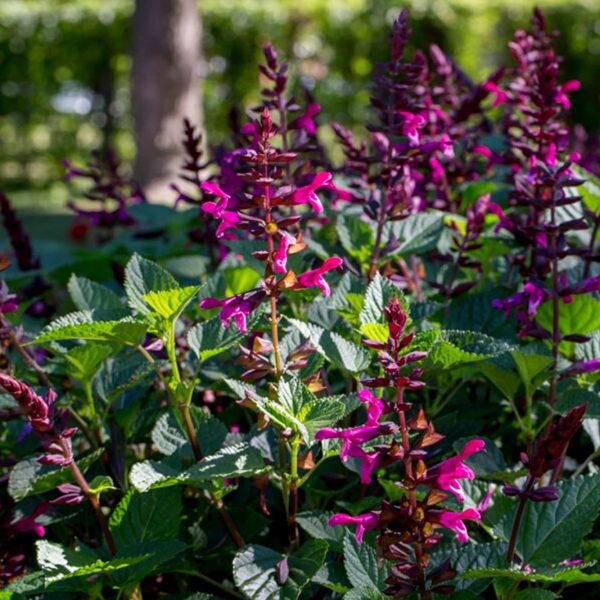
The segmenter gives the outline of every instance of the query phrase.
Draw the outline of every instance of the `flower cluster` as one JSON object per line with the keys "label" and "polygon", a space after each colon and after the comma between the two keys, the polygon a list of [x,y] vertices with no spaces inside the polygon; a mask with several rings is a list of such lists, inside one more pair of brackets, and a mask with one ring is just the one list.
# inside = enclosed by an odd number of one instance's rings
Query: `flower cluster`
{"label": "flower cluster", "polygon": [[27,385],[8,375],[0,373],[0,384],[16,401],[26,417],[31,428],[41,440],[46,453],[37,460],[42,464],[47,465],[69,466],[73,461],[71,438],[77,432],[77,428],[65,428],[67,413],[56,406],[57,394],[52,390],[48,390],[44,396],[39,396]]}
{"label": "flower cluster", "polygon": [[[562,331],[559,319],[560,304],[573,302],[573,296],[600,290],[600,277],[590,277],[590,266],[599,257],[594,249],[597,230],[593,216],[594,228],[590,234],[588,247],[583,249],[572,240],[590,228],[584,217],[566,218],[558,216],[560,211],[581,201],[574,190],[582,182],[573,171],[571,162],[579,157],[574,155],[562,160],[561,153],[566,149],[568,130],[561,120],[562,112],[570,107],[569,93],[579,88],[579,83],[574,81],[560,84],[558,80],[560,60],[552,48],[553,36],[546,33],[543,15],[537,9],[534,13],[532,33],[518,31],[510,47],[518,63],[507,86],[487,85],[496,95],[496,104],[506,104],[506,127],[510,145],[508,160],[512,165],[514,174],[514,188],[509,200],[512,210],[507,216],[497,205],[491,209],[500,217],[497,229],[504,229],[512,235],[520,250],[509,259],[513,269],[517,269],[524,281],[522,290],[506,298],[494,301],[494,306],[508,313],[514,308],[521,327],[520,336],[551,341],[554,370],[557,366],[559,347],[562,341],[577,343],[588,341],[587,337],[574,332]],[[567,275],[565,263],[581,259],[585,260],[581,278]],[[544,327],[537,318],[541,306],[551,302],[552,325]],[[550,404],[555,403],[555,379],[550,390]],[[597,364],[589,363],[584,370],[594,370]]]}
{"label": "flower cluster", "polygon": [[[517,536],[520,526],[524,506],[527,501],[540,502],[550,502],[558,499],[558,488],[553,485],[535,486],[547,472],[553,470],[557,474],[557,470],[564,458],[570,442],[581,425],[588,405],[583,404],[575,407],[566,414],[550,425],[546,433],[538,439],[532,452],[528,455],[524,453],[520,456],[522,462],[528,470],[528,474],[522,488],[512,485],[505,485],[502,491],[507,496],[519,498],[519,507],[515,516],[507,557],[509,563],[513,560]],[[551,481],[555,481],[557,476],[554,476]]]}
{"label": "flower cluster", "polygon": [[[397,484],[407,492],[399,502],[382,501],[381,508],[359,515],[336,514],[328,521],[331,526],[352,524],[356,527],[356,540],[361,542],[366,531],[379,530],[377,542],[380,555],[393,562],[389,572],[387,594],[402,598],[418,591],[422,598],[427,593],[448,593],[454,588],[446,583],[456,575],[448,562],[435,569],[429,569],[430,551],[441,539],[438,529],[445,528],[455,532],[460,542],[469,539],[465,521],[480,519],[480,513],[471,507],[458,513],[438,507],[452,493],[458,502],[465,501],[460,479],[474,480],[475,473],[464,461],[485,448],[482,440],[471,440],[465,444],[460,454],[431,466],[427,465],[428,449],[442,439],[421,408],[408,420],[407,413],[413,405],[404,398],[405,392],[423,387],[425,383],[419,379],[424,370],[410,366],[425,358],[427,353],[410,349],[415,333],[406,333],[407,315],[396,297],[384,309],[389,335],[387,341],[365,340],[365,345],[377,351],[383,375],[362,381],[368,388],[391,388],[394,392],[393,399],[378,398],[367,388],[359,392],[359,398],[366,406],[367,421],[362,425],[339,430],[328,428],[319,430],[316,439],[342,439],[341,460],[351,457],[361,459],[361,483],[370,484],[373,469],[401,461],[404,466],[403,477]],[[417,498],[416,486],[426,486],[430,491],[422,498]],[[390,420],[397,415],[397,423]]]}
{"label": "flower cluster", "polygon": [[67,160],[63,162],[67,171],[65,177],[67,181],[77,178],[89,181],[91,187],[83,194],[86,201],[99,204],[99,208],[93,210],[80,207],[71,200],[67,206],[77,215],[78,219],[71,229],[71,236],[75,239],[82,239],[86,237],[90,226],[95,226],[101,228],[105,235],[118,226],[129,227],[136,224],[128,209],[132,205],[146,201],[142,189],[135,183],[127,179],[122,173],[122,165],[117,155],[112,149],[104,153],[95,152],[89,163],[83,168],[77,167]]}
{"label": "flower cluster", "polygon": [[226,327],[232,317],[242,332],[247,331],[247,318],[267,297],[276,300],[284,289],[303,289],[318,286],[325,296],[330,294],[330,288],[324,277],[326,272],[342,267],[342,260],[336,257],[330,257],[319,266],[298,275],[288,267],[288,256],[301,252],[306,246],[297,228],[301,216],[291,211],[283,212],[281,208],[307,205],[317,214],[324,210],[317,192],[331,181],[331,175],[326,172],[317,173],[307,185],[291,188],[287,186],[275,187],[275,183],[284,176],[282,167],[295,158],[296,153],[279,151],[269,141],[279,132],[272,121],[269,109],[264,108],[259,119],[253,122],[255,134],[251,147],[237,150],[237,159],[246,166],[239,176],[242,180],[252,184],[249,193],[242,190],[235,196],[226,192],[215,182],[204,182],[201,186],[204,193],[218,199],[205,201],[201,208],[219,222],[216,232],[217,238],[224,238],[231,229],[267,241],[267,250],[256,251],[252,255],[265,263],[264,277],[257,288],[225,299],[205,298],[199,303],[202,309],[221,308],[219,315]]}

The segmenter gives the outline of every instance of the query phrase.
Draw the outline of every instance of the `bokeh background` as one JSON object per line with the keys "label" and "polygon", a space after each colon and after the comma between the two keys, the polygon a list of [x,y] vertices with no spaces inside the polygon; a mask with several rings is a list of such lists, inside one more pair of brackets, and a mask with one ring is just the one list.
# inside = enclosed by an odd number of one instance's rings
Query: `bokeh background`
{"label": "bokeh background", "polygon": [[[452,55],[470,76],[479,81],[509,58],[507,44],[516,28],[527,26],[534,3],[544,10],[551,28],[560,30],[557,46],[564,58],[565,77],[580,79],[584,87],[573,99],[573,119],[592,133],[600,131],[600,0],[417,0],[197,0],[202,22],[201,56],[196,67],[203,92],[204,129],[208,143],[218,144],[228,138],[228,112],[233,105],[245,110],[259,100],[258,67],[264,42],[269,40],[290,60],[292,81],[313,93],[327,118],[354,127],[364,123],[372,64],[386,58],[389,26],[401,7],[408,7],[412,13],[413,47],[425,48],[433,42]],[[114,147],[128,164],[134,163],[136,150],[131,107],[132,47],[152,42],[132,26],[135,0],[3,0],[0,4],[0,187],[9,193],[17,209],[26,217],[65,211],[64,204],[70,193],[63,181],[62,159],[85,161],[93,149]]]}

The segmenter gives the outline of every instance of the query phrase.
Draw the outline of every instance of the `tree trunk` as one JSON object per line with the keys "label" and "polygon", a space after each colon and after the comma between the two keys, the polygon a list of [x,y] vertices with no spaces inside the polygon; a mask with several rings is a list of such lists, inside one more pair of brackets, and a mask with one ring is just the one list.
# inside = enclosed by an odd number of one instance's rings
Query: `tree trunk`
{"label": "tree trunk", "polygon": [[195,125],[202,126],[201,91],[199,78],[201,54],[201,22],[196,0],[136,0],[133,27],[132,107],[135,124],[135,135],[137,152],[134,170],[135,178],[144,188],[150,200],[169,203],[173,198],[173,194],[167,185],[174,181],[182,161],[183,156],[181,145],[183,117],[188,117]]}

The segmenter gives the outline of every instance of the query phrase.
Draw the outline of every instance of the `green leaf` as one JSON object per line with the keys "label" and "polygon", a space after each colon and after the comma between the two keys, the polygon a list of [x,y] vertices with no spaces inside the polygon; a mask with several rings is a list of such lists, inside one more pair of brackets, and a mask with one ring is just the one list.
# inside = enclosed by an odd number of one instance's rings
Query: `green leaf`
{"label": "green leaf", "polygon": [[152,490],[141,493],[130,489],[111,514],[109,525],[117,547],[122,548],[135,543],[142,543],[173,540],[177,538],[182,508],[181,489],[172,487]]}
{"label": "green leaf", "polygon": [[379,590],[383,589],[387,575],[385,568],[379,568],[375,549],[365,543],[361,544],[357,544],[353,536],[347,531],[343,541],[344,555],[344,565],[348,579],[353,586],[359,588],[366,587],[375,590]]}
{"label": "green leaf", "polygon": [[200,290],[200,286],[189,286],[185,287],[180,287],[168,290],[152,291],[142,297],[146,303],[159,315],[166,320],[172,322],[178,319],[183,311],[189,303],[193,300]]}
{"label": "green leaf", "polygon": [[584,583],[592,583],[600,581],[600,573],[585,573],[578,567],[564,567],[552,569],[543,569],[532,572],[526,572],[518,569],[500,568],[481,568],[473,569],[464,572],[462,577],[467,578],[505,578],[516,581],[528,582],[532,583],[537,582],[544,584],[561,583],[561,584],[572,585]]}
{"label": "green leaf", "polygon": [[573,169],[577,176],[585,180],[583,184],[575,188],[571,188],[574,194],[580,196],[587,207],[596,214],[600,214],[600,180],[592,173],[577,165],[573,165]]}
{"label": "green leaf", "polygon": [[130,475],[130,480],[133,486],[140,491],[144,491],[154,486],[160,486],[182,484],[203,488],[210,487],[211,482],[228,478],[253,476],[265,470],[265,465],[260,451],[246,443],[241,443],[228,446],[216,453],[206,457],[189,469],[179,473],[165,463],[156,462],[151,460],[137,463],[133,466]]}
{"label": "green leaf", "polygon": [[64,356],[68,364],[68,374],[75,379],[84,383],[89,383],[95,377],[103,363],[114,351],[116,345],[105,343],[89,343],[75,347],[67,352]]}
{"label": "green leaf", "polygon": [[519,381],[514,375],[514,371],[504,369],[500,367],[492,362],[479,362],[477,366],[478,370],[484,374],[500,391],[506,398],[512,401],[519,387]]}
{"label": "green leaf", "polygon": [[106,475],[102,476],[97,476],[92,479],[89,484],[91,490],[94,494],[99,496],[102,492],[107,491],[114,490],[118,489],[114,485],[113,479],[109,476]]}
{"label": "green leaf", "polygon": [[[9,494],[16,502],[29,496],[41,494],[55,489],[58,485],[68,482],[75,483],[69,466],[58,468],[41,465],[37,460],[38,456],[33,456],[17,463],[10,472],[8,487]],[[77,463],[80,470],[84,473],[102,454],[103,450],[99,449],[84,457],[78,458]]]}
{"label": "green leaf", "polygon": [[600,509],[600,475],[576,477],[558,484],[560,496],[557,501],[542,503],[527,503],[517,542],[517,551],[525,563],[534,566],[545,566],[570,559],[579,551],[583,539],[591,529]]}
{"label": "green leaf", "polygon": [[532,397],[538,385],[538,376],[548,369],[552,363],[552,357],[544,355],[526,353],[519,349],[510,352],[517,367],[517,370],[525,387],[526,393],[528,397]]}
{"label": "green leaf", "polygon": [[233,575],[236,586],[251,600],[296,600],[300,595],[302,590],[319,570],[324,563],[327,550],[326,542],[319,540],[310,540],[297,551],[287,558],[289,571],[289,576],[281,586],[276,579],[276,572],[278,564],[284,559],[285,555],[260,545],[249,545],[237,552],[233,561]]}
{"label": "green leaf", "polygon": [[340,242],[349,255],[356,259],[360,263],[366,263],[371,255],[373,249],[374,241],[373,231],[370,225],[362,220],[357,216],[340,214],[338,217],[336,227]]}
{"label": "green leaf", "polygon": [[107,315],[111,315],[113,319],[118,319],[126,316],[128,312],[126,307],[118,295],[110,289],[105,286],[84,277],[79,277],[72,273],[67,286],[70,296],[77,309],[84,311],[97,311]]}
{"label": "green leaf", "polygon": [[64,317],[48,325],[34,341],[38,344],[42,344],[48,342],[66,340],[70,339],[103,342],[137,346],[142,340],[149,326],[144,322],[130,318],[117,321],[91,321],[80,323],[63,325]]}
{"label": "green leaf", "polygon": [[559,383],[557,391],[557,401],[553,408],[554,412],[563,415],[576,406],[587,403],[586,414],[586,418],[600,418],[600,398],[598,393],[584,387],[571,380],[567,380]]}
{"label": "green leaf", "polygon": [[[453,567],[461,574],[478,568],[502,566],[506,564],[505,558],[506,548],[506,543],[493,542],[484,544],[464,543],[455,543],[447,547],[440,548],[435,554],[435,560],[437,565],[444,560],[449,559]],[[487,587],[488,583],[458,580],[457,585],[457,590],[468,590],[476,593],[482,591]]]}
{"label": "green leaf", "polygon": [[366,292],[362,309],[359,315],[361,327],[373,323],[381,324],[385,322],[383,310],[391,300],[397,297],[405,311],[409,312],[408,304],[402,292],[387,279],[378,272],[368,286]]}
{"label": "green leaf", "polygon": [[[565,303],[561,302],[559,305],[559,327],[561,334],[565,335],[572,334],[589,334],[600,328],[600,301],[590,295],[580,295],[574,295],[571,303]],[[539,324],[548,330],[552,332],[552,322],[553,318],[552,303],[548,301],[540,307],[537,317]],[[574,343],[562,342],[561,347],[566,353],[571,353]]]}
{"label": "green leaf", "polygon": [[37,562],[44,573],[46,585],[72,578],[83,577],[88,578],[94,575],[99,575],[123,569],[142,560],[142,557],[114,558],[108,561],[102,560],[90,550],[73,550],[45,540],[38,540],[36,546]]}
{"label": "green leaf", "polygon": [[532,588],[528,589],[522,590],[515,594],[514,600],[552,600],[558,597],[554,593],[548,590]]}
{"label": "green leaf", "polygon": [[394,256],[417,255],[431,250],[436,247],[444,228],[444,215],[441,213],[421,213],[412,215],[401,221],[392,222],[388,226],[388,231],[384,239],[388,239],[392,235],[400,242],[399,246],[388,254],[388,256]]}
{"label": "green leaf", "polygon": [[[241,333],[235,325],[224,327],[222,322],[217,316],[207,321],[198,324],[191,328],[188,334],[187,340],[190,347],[202,363],[203,362],[224,352],[243,341],[247,336],[247,334]],[[255,328],[260,318],[260,314],[254,312],[248,322],[248,329],[251,330]]]}
{"label": "green leaf", "polygon": [[315,324],[305,322],[292,318],[288,318],[287,321],[301,332],[304,337],[310,339],[311,343],[315,346],[318,352],[327,360],[342,369],[354,373],[360,373],[368,368],[371,361],[371,355],[367,350],[347,340],[337,333],[327,331],[323,328]]}
{"label": "green leaf", "polygon": [[372,587],[366,586],[362,586],[353,588],[349,591],[343,596],[344,600],[385,600],[386,596],[385,596],[378,590]]}
{"label": "green leaf", "polygon": [[[166,456],[174,454],[189,443],[185,434],[172,412],[168,412],[159,417],[151,433],[152,442],[160,452]],[[192,407],[192,416],[195,426],[201,450],[205,456],[217,452],[225,443],[228,432],[226,426],[219,420],[211,417]]]}
{"label": "green leaf", "polygon": [[511,346],[505,341],[496,339],[478,332],[470,331],[442,330],[437,341],[429,351],[428,358],[436,366],[443,368],[448,368],[455,365],[480,361],[510,350]]}
{"label": "green leaf", "polygon": [[297,519],[298,525],[313,538],[327,541],[331,550],[338,552],[342,551],[344,536],[347,529],[339,526],[333,527],[328,524],[328,520],[335,513],[314,510],[316,511],[306,511],[298,514]]}
{"label": "green leaf", "polygon": [[174,289],[179,287],[178,283],[172,275],[162,267],[154,262],[146,259],[135,253],[125,268],[125,289],[130,307],[135,310],[144,315],[149,314],[151,310],[144,300],[144,296],[154,291],[162,291]]}

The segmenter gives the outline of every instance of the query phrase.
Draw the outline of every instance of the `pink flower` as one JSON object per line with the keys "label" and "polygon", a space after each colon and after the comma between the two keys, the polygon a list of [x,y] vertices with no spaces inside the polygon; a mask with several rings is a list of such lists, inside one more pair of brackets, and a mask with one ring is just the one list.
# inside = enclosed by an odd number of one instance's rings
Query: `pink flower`
{"label": "pink flower", "polygon": [[288,235],[282,235],[280,239],[279,245],[277,250],[275,254],[274,263],[274,272],[284,274],[287,272],[287,252],[289,248],[294,242],[293,238]]}
{"label": "pink flower", "polygon": [[315,192],[322,187],[326,187],[332,180],[332,175],[328,172],[321,172],[316,174],[312,182],[306,186],[300,187],[293,192],[290,199],[292,204],[298,205],[303,204],[309,204],[317,214],[323,213],[323,207],[321,202]]}
{"label": "pink flower", "polygon": [[209,201],[202,203],[202,209],[206,212],[212,214],[215,218],[220,218],[223,212],[227,207],[231,196],[222,190],[215,182],[202,182],[201,187],[202,191],[210,195],[216,196],[220,198],[217,202]]}
{"label": "pink flower", "polygon": [[330,287],[323,277],[323,274],[329,271],[333,270],[342,266],[343,260],[337,257],[330,257],[324,261],[321,267],[306,272],[297,277],[297,283],[300,288],[306,288],[315,286],[319,287],[325,296],[329,296],[331,292]]}
{"label": "pink flower", "polygon": [[559,87],[557,93],[555,97],[555,101],[560,104],[566,109],[570,109],[571,103],[567,93],[580,90],[581,84],[578,80],[570,80]]}
{"label": "pink flower", "polygon": [[367,389],[360,390],[357,395],[360,400],[367,405],[367,418],[366,425],[374,425],[378,423],[381,416],[385,410],[385,404],[381,399],[374,396],[371,391]]}
{"label": "pink flower", "polygon": [[9,292],[9,288],[3,279],[0,283],[0,312],[5,314],[13,312],[18,309],[17,296]]}
{"label": "pink flower", "polygon": [[506,93],[495,83],[490,80],[483,85],[483,89],[495,95],[495,97],[492,103],[494,107],[505,103],[508,101],[508,97]]}
{"label": "pink flower", "polygon": [[209,297],[202,300],[199,304],[200,309],[209,309],[221,307],[219,315],[224,327],[228,327],[230,319],[234,319],[239,330],[243,333],[247,333],[247,317],[249,313],[256,309],[265,296],[264,290],[251,290],[251,291],[240,294],[221,300]]}
{"label": "pink flower", "polygon": [[420,141],[420,134],[419,130],[425,125],[425,118],[421,115],[403,111],[399,111],[399,113],[404,119],[402,126],[402,132],[408,139],[409,145],[414,147],[418,145]]}
{"label": "pink flower", "polygon": [[449,491],[454,494],[458,501],[464,502],[464,494],[459,479],[466,479],[473,480],[475,475],[472,469],[464,464],[464,460],[473,454],[482,451],[486,443],[481,440],[472,440],[466,443],[462,451],[458,456],[452,457],[438,464],[428,471],[427,484],[440,489]]}
{"label": "pink flower", "polygon": [[464,523],[465,520],[477,520],[481,518],[480,514],[476,509],[469,508],[459,513],[455,513],[450,511],[444,511],[439,515],[438,519],[441,526],[452,530],[456,533],[458,541],[463,542],[468,541],[468,535],[466,527]]}
{"label": "pink flower", "polygon": [[377,528],[379,523],[379,514],[376,512],[369,512],[357,516],[353,516],[341,513],[336,514],[331,517],[328,522],[329,526],[346,525],[356,525],[355,538],[358,544],[362,543],[363,536],[366,531],[370,531]]}
{"label": "pink flower", "polygon": [[435,183],[439,183],[443,181],[444,176],[445,172],[439,160],[433,155],[429,160],[430,165],[432,173],[432,178]]}
{"label": "pink flower", "polygon": [[319,113],[321,109],[320,105],[316,103],[310,103],[305,112],[297,118],[289,125],[289,129],[303,129],[309,136],[314,136],[316,132],[316,126],[312,118]]}
{"label": "pink flower", "polygon": [[201,186],[202,190],[209,194],[219,196],[220,200],[216,202],[210,201],[204,202],[201,206],[202,210],[221,220],[216,232],[216,237],[220,238],[224,236],[226,230],[235,227],[236,224],[240,222],[240,218],[236,212],[227,210],[231,196],[225,192],[216,184],[212,182],[204,182]]}

